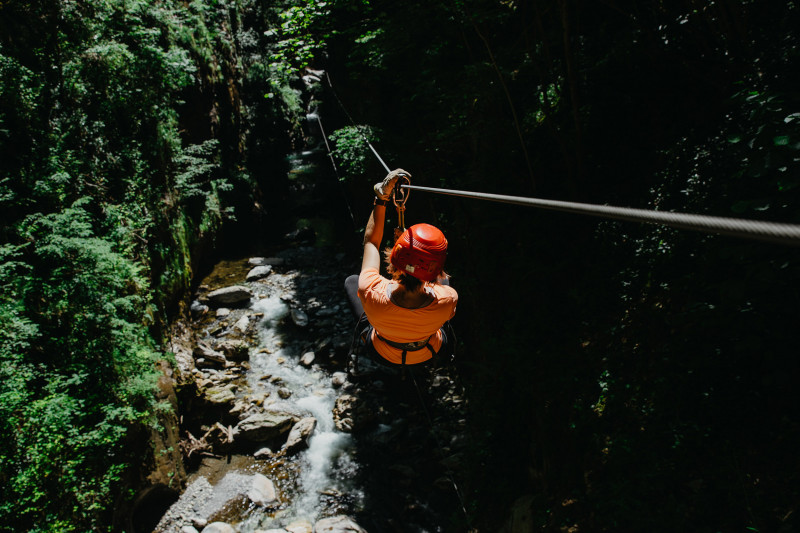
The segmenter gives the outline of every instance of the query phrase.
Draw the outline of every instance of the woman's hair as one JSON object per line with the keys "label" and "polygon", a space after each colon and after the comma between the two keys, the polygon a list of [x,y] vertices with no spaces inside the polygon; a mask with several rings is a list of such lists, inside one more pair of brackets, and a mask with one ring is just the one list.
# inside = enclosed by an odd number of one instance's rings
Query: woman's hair
{"label": "woman's hair", "polygon": [[[420,290],[424,286],[426,282],[419,279],[405,272],[394,267],[391,262],[392,247],[387,247],[383,251],[387,272],[393,280],[398,282],[407,290],[413,292]],[[450,276],[442,270],[437,277],[437,281],[449,279]]]}

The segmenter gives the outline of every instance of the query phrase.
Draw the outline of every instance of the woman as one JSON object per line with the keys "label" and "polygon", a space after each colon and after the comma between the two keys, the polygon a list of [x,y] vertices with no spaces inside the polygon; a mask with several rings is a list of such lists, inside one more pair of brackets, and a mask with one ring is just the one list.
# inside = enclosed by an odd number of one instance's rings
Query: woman
{"label": "woman", "polygon": [[386,207],[398,178],[402,175],[409,176],[404,170],[398,169],[387,175],[385,180],[374,187],[376,198],[365,232],[363,257],[360,275],[349,277],[344,283],[356,316],[365,313],[371,327],[367,337],[382,363],[392,365],[408,365],[426,363],[441,351],[447,339],[441,327],[455,315],[458,294],[448,283],[443,269],[447,248],[447,241],[441,231],[428,224],[417,224],[405,230],[393,247],[384,251],[390,280],[379,274],[381,259],[380,248],[383,236]]}

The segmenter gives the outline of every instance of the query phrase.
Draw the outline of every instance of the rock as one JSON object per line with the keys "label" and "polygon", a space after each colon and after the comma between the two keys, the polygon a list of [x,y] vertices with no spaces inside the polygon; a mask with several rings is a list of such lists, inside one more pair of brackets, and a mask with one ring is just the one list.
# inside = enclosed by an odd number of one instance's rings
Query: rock
{"label": "rock", "polygon": [[229,524],[222,522],[212,522],[202,530],[202,533],[236,533],[236,530]]}
{"label": "rock", "polygon": [[267,506],[277,501],[277,496],[275,487],[272,481],[262,474],[256,473],[253,477],[247,496],[254,504],[261,506]]}
{"label": "rock", "polygon": [[313,533],[365,533],[367,532],[351,519],[343,515],[333,517],[320,520],[314,526]]}
{"label": "rock", "polygon": [[184,526],[180,529],[180,533],[199,533],[197,529],[195,527],[191,526]]}
{"label": "rock", "polygon": [[243,333],[247,333],[250,323],[250,316],[244,315],[234,324],[233,328]]}
{"label": "rock", "polygon": [[233,390],[234,386],[229,384],[224,386],[215,386],[205,390],[203,394],[204,399],[208,402],[215,405],[232,404],[235,400],[235,396]]}
{"label": "rock", "polygon": [[248,263],[252,266],[281,266],[285,265],[286,261],[284,258],[276,257],[270,257],[266,258],[262,257],[249,258]]}
{"label": "rock", "polygon": [[216,345],[216,349],[223,353],[228,360],[235,361],[244,361],[249,360],[249,345],[245,342],[238,340],[225,340]]}
{"label": "rock", "polygon": [[196,359],[203,359],[206,361],[223,365],[226,363],[226,358],[224,354],[202,344],[200,344],[193,349],[193,357]]}
{"label": "rock", "polygon": [[300,364],[306,368],[310,367],[313,363],[316,357],[314,352],[312,351],[304,353],[300,360]]}
{"label": "rock", "polygon": [[292,392],[288,388],[282,387],[280,388],[279,388],[277,392],[279,397],[282,399],[287,399],[292,396]]}
{"label": "rock", "polygon": [[305,327],[308,325],[309,321],[307,314],[303,311],[299,309],[293,308],[290,313],[292,321],[299,327]]}
{"label": "rock", "polygon": [[377,416],[377,412],[366,405],[355,396],[348,394],[342,394],[336,401],[333,412],[334,423],[339,430],[345,432],[353,432],[358,430],[375,420]]}
{"label": "rock", "polygon": [[348,381],[347,373],[339,371],[340,372],[335,372],[332,376],[331,381],[331,385],[335,388],[339,388],[343,386]]}
{"label": "rock", "polygon": [[246,418],[237,424],[236,429],[240,437],[255,442],[261,442],[276,438],[290,430],[294,421],[293,417],[286,413],[271,411],[266,411]]}
{"label": "rock", "polygon": [[288,454],[293,453],[303,448],[307,447],[309,438],[316,426],[317,420],[313,417],[306,417],[297,422],[292,428],[286,442],[283,447],[283,450]]}
{"label": "rock", "polygon": [[215,314],[217,318],[222,318],[226,317],[230,315],[231,311],[229,308],[223,308],[225,307],[217,309]]}
{"label": "rock", "polygon": [[313,527],[312,523],[307,520],[297,520],[285,526],[284,530],[289,533],[313,533]]}
{"label": "rock", "polygon": [[272,457],[273,453],[271,449],[267,447],[264,447],[254,452],[253,457],[258,460],[268,459]]}
{"label": "rock", "polygon": [[209,292],[206,296],[211,306],[222,307],[229,305],[234,306],[248,303],[252,296],[251,292],[248,288],[241,286],[230,286]]}
{"label": "rock", "polygon": [[268,265],[263,265],[259,266],[256,266],[247,273],[246,277],[246,281],[255,281],[267,277],[272,271],[272,266]]}
{"label": "rock", "polygon": [[204,518],[198,517],[194,517],[191,519],[192,525],[196,528],[201,529],[207,526],[209,521]]}
{"label": "rock", "polygon": [[190,311],[193,318],[197,318],[203,315],[209,311],[209,307],[196,300],[191,303],[190,307]]}

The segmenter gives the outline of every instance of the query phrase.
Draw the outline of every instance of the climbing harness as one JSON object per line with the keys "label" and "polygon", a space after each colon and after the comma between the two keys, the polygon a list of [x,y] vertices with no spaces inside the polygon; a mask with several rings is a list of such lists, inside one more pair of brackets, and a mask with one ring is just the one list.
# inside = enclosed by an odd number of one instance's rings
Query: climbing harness
{"label": "climbing harness", "polygon": [[[402,363],[398,365],[386,361],[377,351],[373,345],[372,340],[373,328],[366,317],[366,313],[362,313],[355,327],[350,347],[347,368],[348,375],[355,378],[359,377],[359,363],[360,357],[364,356],[386,368],[399,369],[403,372],[408,366],[420,367],[439,362],[446,363],[452,363],[455,359],[456,336],[453,328],[448,320],[440,329],[442,336],[442,341],[439,351],[434,350],[430,342],[430,337],[422,341],[407,343],[401,343],[388,340],[375,331],[375,335],[383,342],[397,349],[402,351]],[[410,365],[406,363],[407,352],[416,352],[427,348],[431,354],[431,358],[423,362]]]}

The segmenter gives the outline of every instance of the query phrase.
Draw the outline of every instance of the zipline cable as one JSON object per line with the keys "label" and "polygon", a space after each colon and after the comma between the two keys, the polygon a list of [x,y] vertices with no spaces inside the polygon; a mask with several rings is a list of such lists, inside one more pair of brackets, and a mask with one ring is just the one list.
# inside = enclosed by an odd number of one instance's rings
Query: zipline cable
{"label": "zipline cable", "polygon": [[513,196],[457,190],[407,185],[400,185],[404,188],[440,194],[534,207],[543,209],[596,216],[621,220],[665,225],[677,228],[721,234],[795,246],[800,245],[800,225],[714,216],[619,207]]}
{"label": "zipline cable", "polygon": [[[731,236],[794,246],[800,245],[800,225],[676,212],[670,212],[542,199],[408,185],[400,185],[401,188],[423,191],[447,195],[521,205],[550,210],[629,221],[664,225],[676,228]],[[355,122],[334,89],[330,77],[326,71],[328,84],[342,110],[386,171],[392,172]]]}
{"label": "zipline cable", "polygon": [[349,113],[333,87],[330,77],[327,71],[325,73],[328,84],[332,92],[340,107],[351,123],[375,156],[385,169],[387,173],[391,172],[390,169],[380,156],[377,151]]}
{"label": "zipline cable", "polygon": [[334,157],[332,152],[319,114],[316,115],[316,116],[320,131],[326,147],[328,157],[330,159],[339,188],[345,200],[349,215],[353,224],[355,231],[359,230],[351,206],[344,189],[342,183]]}

